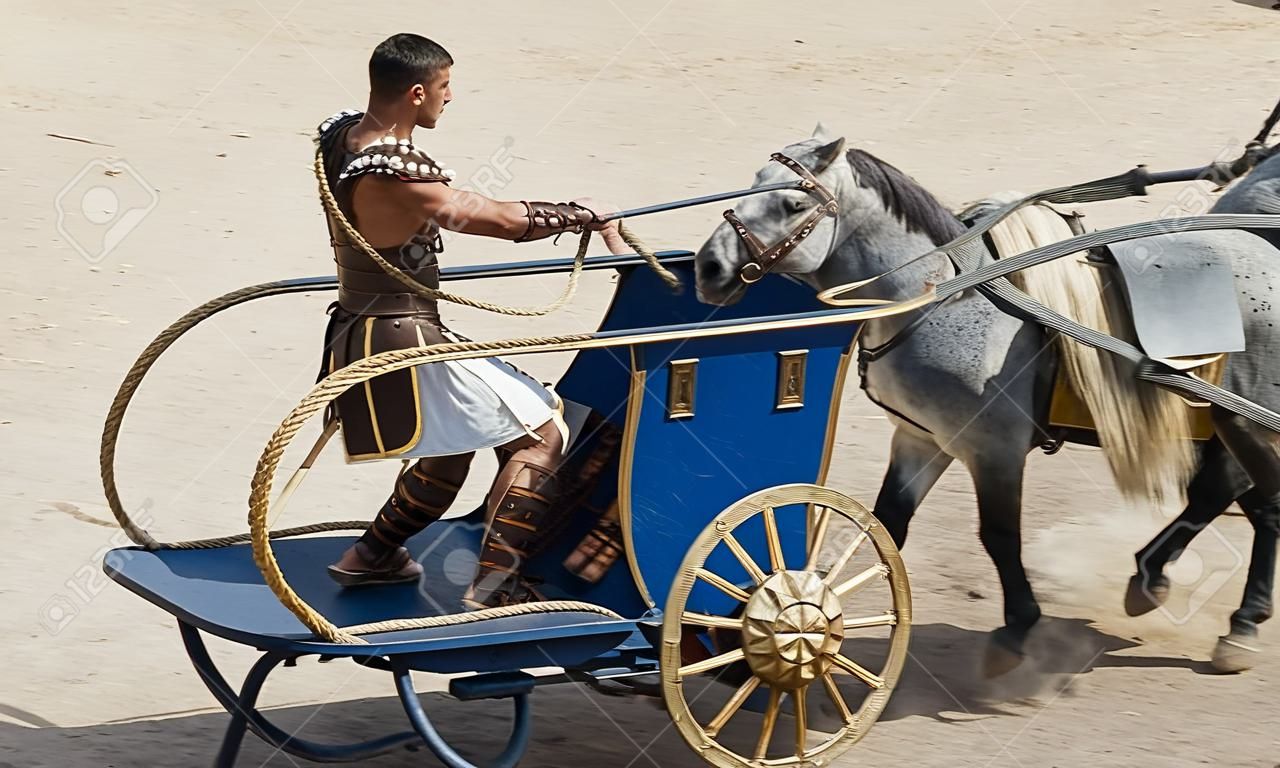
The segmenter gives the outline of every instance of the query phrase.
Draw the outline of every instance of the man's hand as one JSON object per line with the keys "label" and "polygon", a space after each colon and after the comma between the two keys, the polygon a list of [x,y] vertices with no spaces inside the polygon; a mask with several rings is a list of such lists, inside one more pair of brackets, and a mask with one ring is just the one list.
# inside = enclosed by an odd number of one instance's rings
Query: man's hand
{"label": "man's hand", "polygon": [[616,222],[606,222],[599,219],[621,210],[608,202],[596,201],[589,197],[573,199],[573,203],[589,210],[594,214],[596,220],[586,226],[590,229],[596,231],[604,231],[612,224],[616,225]]}
{"label": "man's hand", "polygon": [[621,218],[607,221],[600,221],[599,218],[619,212],[617,207],[609,203],[595,201],[586,197],[575,199],[573,202],[591,210],[596,216],[597,220],[588,226],[589,229],[600,232],[601,236],[611,253],[616,255],[631,253],[632,249],[621,236],[620,231]]}

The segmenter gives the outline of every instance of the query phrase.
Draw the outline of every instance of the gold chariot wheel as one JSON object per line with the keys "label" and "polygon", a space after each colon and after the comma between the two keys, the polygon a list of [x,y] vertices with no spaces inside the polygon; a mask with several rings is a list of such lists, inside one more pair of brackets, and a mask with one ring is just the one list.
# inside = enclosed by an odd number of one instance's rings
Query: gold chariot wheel
{"label": "gold chariot wheel", "polygon": [[[681,735],[707,763],[722,768],[827,765],[866,734],[883,711],[906,661],[912,604],[906,571],[896,546],[868,509],[841,493],[817,485],[793,484],[773,487],[745,497],[716,516],[687,552],[669,593],[662,626],[661,673],[664,701]],[[733,607],[716,615],[689,608],[691,593],[715,589],[717,604]],[[807,531],[801,563],[796,542],[784,547],[779,520],[792,523],[784,530]],[[721,705],[711,700],[708,678],[728,680],[733,691]],[[775,728],[784,711],[794,720],[794,738],[774,737]],[[769,559],[758,562],[747,549],[759,537]],[[730,720],[748,721],[742,709],[763,709],[763,721],[730,724]],[[707,566],[720,547],[729,553],[716,555],[718,574]],[[691,659],[690,647],[705,652],[705,658]],[[731,729],[746,748],[727,738]],[[695,716],[692,705],[711,709]],[[790,550],[794,562],[786,562],[783,550]]]}

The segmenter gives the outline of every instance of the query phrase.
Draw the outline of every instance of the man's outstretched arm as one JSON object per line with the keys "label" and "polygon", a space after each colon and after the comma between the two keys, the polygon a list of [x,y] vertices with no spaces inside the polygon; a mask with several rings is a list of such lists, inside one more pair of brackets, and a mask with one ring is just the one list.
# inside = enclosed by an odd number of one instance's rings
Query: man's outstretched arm
{"label": "man's outstretched arm", "polygon": [[578,232],[584,227],[601,230],[606,225],[596,220],[596,213],[589,208],[576,203],[518,202],[499,201],[473,192],[453,189],[443,184],[415,184],[410,186],[411,204],[416,208],[416,212],[446,230],[516,241],[536,240],[568,231]]}

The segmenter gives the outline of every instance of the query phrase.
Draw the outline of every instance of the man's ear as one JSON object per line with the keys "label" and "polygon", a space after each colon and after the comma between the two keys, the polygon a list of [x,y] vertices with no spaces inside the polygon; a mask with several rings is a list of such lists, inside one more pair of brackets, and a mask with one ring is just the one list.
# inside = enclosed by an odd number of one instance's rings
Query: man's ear
{"label": "man's ear", "polygon": [[818,173],[822,172],[840,157],[844,151],[845,145],[845,139],[840,137],[814,149],[815,164],[813,173]]}

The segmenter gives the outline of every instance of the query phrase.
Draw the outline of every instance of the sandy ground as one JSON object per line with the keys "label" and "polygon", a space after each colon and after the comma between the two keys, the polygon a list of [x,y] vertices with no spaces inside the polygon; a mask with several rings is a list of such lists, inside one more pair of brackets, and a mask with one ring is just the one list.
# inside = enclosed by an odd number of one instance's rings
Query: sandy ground
{"label": "sandy ground", "polygon": [[[334,110],[363,104],[365,58],[390,33],[413,29],[443,41],[455,55],[454,101],[439,129],[418,141],[474,181],[485,165],[507,168],[484,188],[504,198],[592,195],[629,206],[744,185],[772,151],[808,135],[818,120],[909,171],[952,204],[1006,188],[1034,189],[1120,172],[1140,161],[1161,169],[1197,165],[1235,148],[1255,130],[1275,94],[1277,15],[1267,2],[1041,2],[1034,0],[767,3],[759,2],[519,4],[381,3],[346,18],[331,0],[133,2],[7,3],[0,35],[5,153],[0,158],[0,211],[7,243],[0,265],[5,341],[0,347],[0,495],[6,508],[6,557],[0,560],[0,766],[184,766],[208,762],[226,721],[187,665],[171,617],[104,581],[98,565],[105,546],[122,543],[103,504],[95,457],[106,404],[132,358],[162,326],[202,300],[243,285],[332,269],[309,167],[309,131]],[[975,667],[986,631],[1001,621],[995,573],[976,542],[974,499],[962,471],[952,470],[925,504],[907,550],[918,619],[910,665],[884,719],[842,764],[1038,766],[1223,765],[1270,768],[1280,763],[1279,665],[1274,639],[1262,667],[1245,676],[1211,676],[1204,660],[1242,588],[1233,552],[1248,550],[1244,521],[1227,518],[1197,545],[1204,573],[1221,575],[1206,593],[1196,572],[1183,573],[1178,621],[1124,618],[1119,601],[1132,555],[1168,514],[1124,506],[1095,451],[1069,448],[1055,457],[1032,457],[1026,507],[1027,561],[1048,614],[1036,662],[1012,680],[984,684]],[[143,389],[121,445],[120,482],[126,502],[162,537],[185,538],[242,530],[247,479],[263,441],[312,380],[327,296],[289,297],[226,314],[176,347]],[[608,699],[571,687],[539,692],[531,765],[697,765],[662,713],[644,701]],[[357,737],[401,716],[383,674],[309,663],[281,678],[264,698],[307,735]],[[855,496],[873,500],[885,462],[889,424],[850,386],[830,481]],[[366,516],[383,497],[391,466],[345,469],[329,455],[290,511],[289,522]],[[476,339],[593,328],[608,297],[608,280],[592,276],[572,309],[526,324],[451,309],[448,320]],[[636,222],[653,246],[695,248],[717,222],[718,207]],[[59,216],[104,182],[141,218],[109,234],[113,222],[59,229]],[[1163,188],[1157,195],[1091,211],[1094,226],[1202,207],[1204,195]],[[461,239],[449,243],[451,264],[503,261],[571,251]],[[482,750],[494,706],[437,703],[445,731]],[[552,298],[560,284],[549,278],[473,287],[476,293],[525,304]],[[251,742],[241,764],[282,766],[292,761]],[[251,659],[242,649],[217,645],[215,655],[239,676]],[[415,766],[430,758],[402,753],[372,764]],[[553,376],[563,359],[529,361],[534,372]],[[106,178],[102,162],[124,160],[128,171]],[[486,473],[476,472],[466,497],[477,499]],[[84,137],[109,146],[51,138],[49,132]]]}

